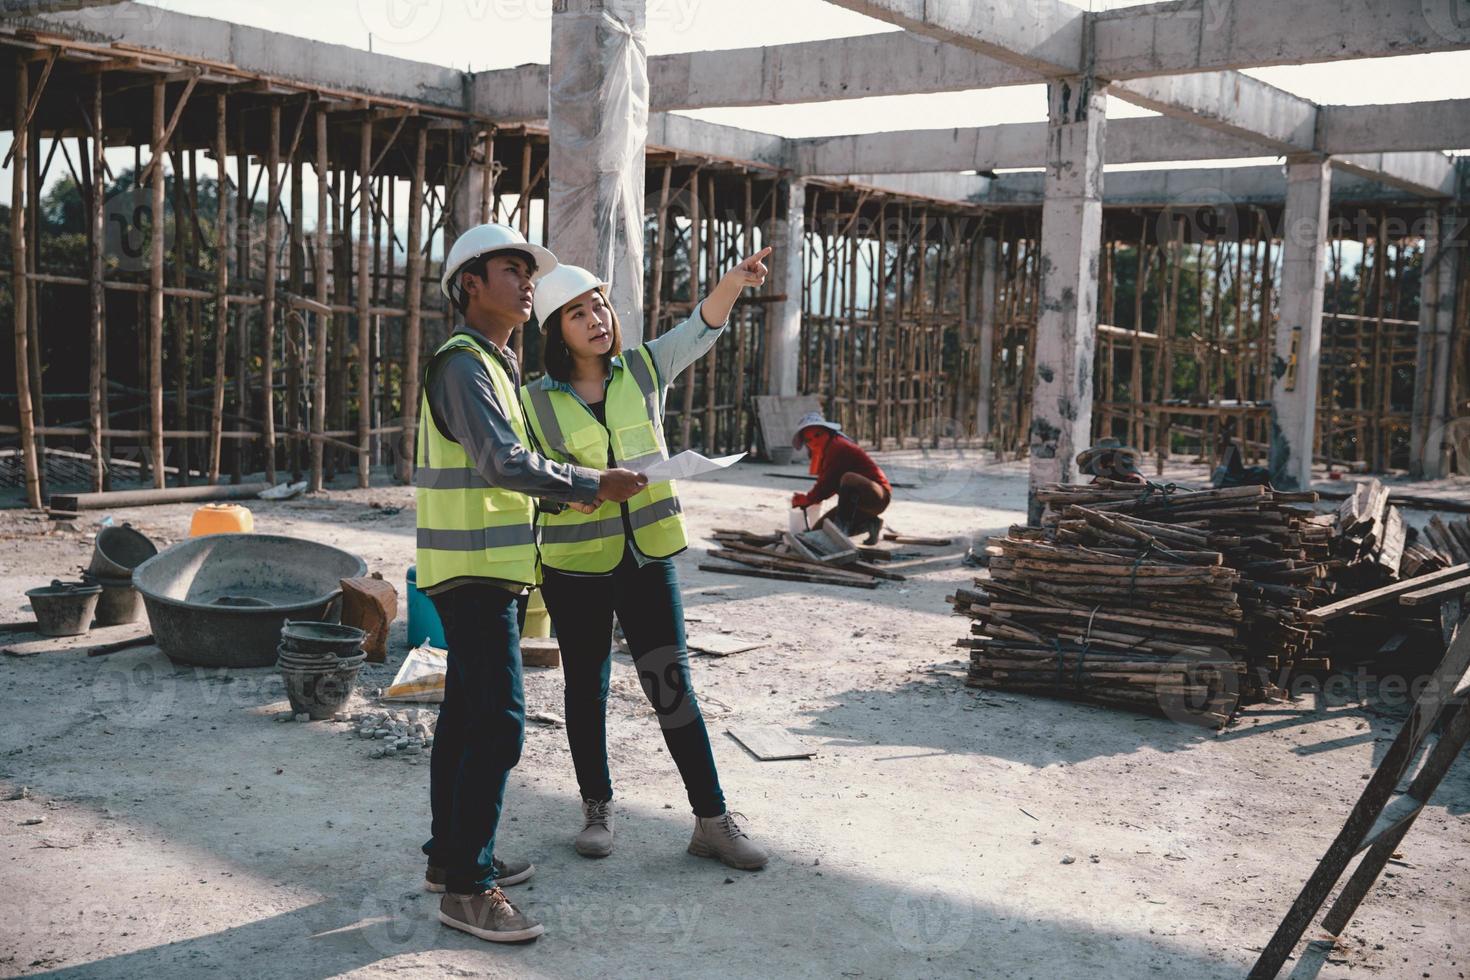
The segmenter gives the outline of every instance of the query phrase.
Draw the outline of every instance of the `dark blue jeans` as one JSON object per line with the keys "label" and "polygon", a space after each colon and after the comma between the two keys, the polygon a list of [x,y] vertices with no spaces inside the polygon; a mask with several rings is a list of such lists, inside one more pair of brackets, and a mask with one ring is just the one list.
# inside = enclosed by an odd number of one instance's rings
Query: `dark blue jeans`
{"label": "dark blue jeans", "polygon": [[445,693],[435,734],[430,766],[431,840],[422,847],[430,862],[445,869],[447,891],[458,894],[473,894],[493,884],[494,841],[509,773],[519,760],[524,738],[525,713],[519,626],[527,599],[493,586],[470,583],[431,597],[444,628],[447,646]]}
{"label": "dark blue jeans", "polygon": [[676,570],[671,560],[654,561],[640,568],[629,551],[612,573],[600,576],[568,575],[547,567],[542,592],[558,638],[565,681],[566,728],[580,791],[584,799],[601,800],[613,798],[607,755],[606,714],[611,665],[610,652],[614,612],[621,624],[644,691],[655,709],[668,750],[680,773],[694,814],[710,818],[726,811],[705,722],[695,697],[689,669],[682,604]]}

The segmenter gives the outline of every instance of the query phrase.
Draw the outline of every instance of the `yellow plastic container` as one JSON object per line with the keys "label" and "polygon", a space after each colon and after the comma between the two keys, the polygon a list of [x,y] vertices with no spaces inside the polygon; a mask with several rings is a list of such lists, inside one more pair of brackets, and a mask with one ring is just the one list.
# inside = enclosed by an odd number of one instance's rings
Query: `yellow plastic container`
{"label": "yellow plastic container", "polygon": [[253,514],[248,508],[234,503],[210,503],[199,507],[194,513],[191,524],[190,536],[195,537],[221,533],[252,533],[254,529]]}
{"label": "yellow plastic container", "polygon": [[551,634],[551,626],[549,614],[539,589],[533,589],[530,594],[525,620],[525,625],[522,635],[526,637],[537,638],[548,638]]}

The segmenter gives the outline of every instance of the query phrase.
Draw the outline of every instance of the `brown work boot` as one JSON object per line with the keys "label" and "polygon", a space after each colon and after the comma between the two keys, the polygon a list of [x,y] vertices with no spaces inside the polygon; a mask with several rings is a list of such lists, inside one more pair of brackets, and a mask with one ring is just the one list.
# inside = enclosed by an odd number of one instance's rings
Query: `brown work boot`
{"label": "brown work boot", "polygon": [[584,799],[582,804],[584,815],[584,827],[574,840],[575,851],[584,856],[591,857],[605,857],[611,853],[613,845],[613,819],[610,800],[597,801]]}
{"label": "brown work boot", "polygon": [[[512,886],[522,883],[531,877],[535,869],[531,862],[523,860],[504,861],[496,856],[492,861],[495,874],[495,885],[500,886]],[[426,867],[423,889],[431,893],[442,893],[446,892],[447,873],[444,869],[429,862]]]}
{"label": "brown work boot", "polygon": [[500,888],[495,887],[473,895],[445,894],[441,900],[438,917],[443,924],[491,942],[525,942],[539,937],[544,931],[544,926],[512,905]]}
{"label": "brown work boot", "polygon": [[696,817],[696,827],[688,849],[688,853],[701,857],[716,858],[731,867],[743,870],[758,870],[766,864],[769,858],[767,851],[752,840],[736,821],[737,816],[744,820],[744,815],[727,811],[719,816],[707,818]]}

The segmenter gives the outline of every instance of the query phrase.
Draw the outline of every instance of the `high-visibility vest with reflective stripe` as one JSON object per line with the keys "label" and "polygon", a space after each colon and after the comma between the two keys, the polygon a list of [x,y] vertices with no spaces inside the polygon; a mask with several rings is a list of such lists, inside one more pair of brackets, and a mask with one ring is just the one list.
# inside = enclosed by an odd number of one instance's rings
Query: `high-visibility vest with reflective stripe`
{"label": "high-visibility vest with reflective stripe", "polygon": [[[416,584],[421,590],[462,575],[535,585],[540,584],[532,500],[528,495],[490,486],[461,445],[441,432],[433,420],[425,383],[419,412],[415,478],[417,506]],[[523,444],[529,445],[525,419],[512,381],[498,360],[465,335],[453,336],[437,350],[435,358],[460,348],[480,356],[515,434]]]}
{"label": "high-visibility vest with reflective stripe", "polygon": [[[606,468],[610,446],[617,466],[642,469],[668,456],[664,433],[662,393],[651,356],[643,346],[622,355],[621,365],[614,365],[605,400],[605,427],[576,396],[563,390],[544,388],[539,381],[520,390],[527,418],[544,454],[555,460],[599,469]],[[625,532],[620,504],[605,501],[593,514],[583,514],[574,510],[540,516],[542,562],[553,569],[590,574],[607,573],[619,564],[624,550]],[[651,558],[665,558],[687,548],[687,532],[673,481],[651,483],[627,502],[629,524],[639,551]]]}

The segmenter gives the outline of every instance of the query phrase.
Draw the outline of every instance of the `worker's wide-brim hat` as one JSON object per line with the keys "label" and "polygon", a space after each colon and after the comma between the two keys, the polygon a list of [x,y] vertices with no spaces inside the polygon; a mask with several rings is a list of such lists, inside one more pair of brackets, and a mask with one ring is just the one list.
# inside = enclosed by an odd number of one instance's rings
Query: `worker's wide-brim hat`
{"label": "worker's wide-brim hat", "polygon": [[453,302],[451,286],[462,267],[470,261],[492,253],[504,251],[519,251],[530,255],[537,265],[531,279],[538,282],[557,267],[558,261],[550,249],[528,242],[516,228],[497,223],[486,223],[468,229],[454,241],[445,260],[441,280],[441,292]]}
{"label": "worker's wide-brim hat", "polygon": [[566,264],[558,264],[554,269],[538,281],[533,301],[533,308],[536,319],[543,332],[546,320],[571,301],[593,289],[601,289],[605,298],[609,295],[610,284],[584,268]]}
{"label": "worker's wide-brim hat", "polygon": [[792,438],[792,449],[800,449],[803,444],[803,434],[808,428],[819,427],[825,428],[841,434],[841,429],[839,425],[826,419],[818,412],[809,412],[800,419]]}

